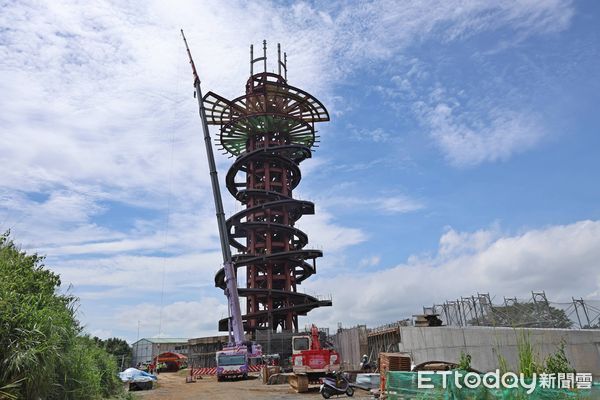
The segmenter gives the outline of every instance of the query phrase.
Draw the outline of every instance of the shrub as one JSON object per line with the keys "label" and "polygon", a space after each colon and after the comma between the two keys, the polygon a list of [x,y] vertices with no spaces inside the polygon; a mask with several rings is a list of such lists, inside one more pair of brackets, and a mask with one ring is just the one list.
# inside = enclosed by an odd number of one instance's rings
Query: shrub
{"label": "shrub", "polygon": [[28,255],[13,244],[8,234],[0,235],[0,399],[32,398],[55,399],[95,399],[116,394],[121,390],[116,377],[117,367],[114,358],[107,353],[86,336],[80,336],[81,328],[75,316],[77,298],[69,294],[59,294],[60,277],[44,267],[43,258],[36,254]]}
{"label": "shrub", "polygon": [[551,354],[546,358],[545,367],[545,372],[550,374],[567,373],[574,373],[575,371],[568,360],[565,353],[565,342],[563,338],[560,343],[558,348],[555,353]]}
{"label": "shrub", "polygon": [[461,370],[468,371],[471,369],[471,355],[467,353],[461,351],[461,354],[460,359],[457,366],[457,369]]}

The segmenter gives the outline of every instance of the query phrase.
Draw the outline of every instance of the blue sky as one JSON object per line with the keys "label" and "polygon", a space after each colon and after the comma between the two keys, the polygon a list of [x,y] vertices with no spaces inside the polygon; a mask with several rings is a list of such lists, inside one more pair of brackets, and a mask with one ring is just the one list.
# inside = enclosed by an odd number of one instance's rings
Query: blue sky
{"label": "blue sky", "polygon": [[[423,306],[478,292],[524,297],[532,290],[545,290],[551,299],[565,302],[573,296],[600,300],[600,211],[598,106],[600,94],[598,4],[592,1],[438,2],[223,2],[7,2],[0,13],[0,157],[5,167],[0,175],[0,230],[9,230],[24,249],[47,254],[47,265],[61,274],[64,285],[81,298],[80,315],[88,332],[104,337],[116,335],[136,340],[139,320],[140,336],[197,336],[215,334],[217,320],[227,313],[223,294],[213,286],[213,275],[220,263],[216,222],[191,76],[178,28],[185,29],[204,87],[231,98],[241,94],[248,74],[248,45],[268,39],[272,59],[277,41],[288,52],[289,82],[312,93],[328,107],[332,121],[318,127],[322,142],[311,159],[302,164],[303,179],[294,196],[316,202],[316,214],[298,221],[313,247],[325,251],[316,275],[301,285],[305,292],[333,296],[334,307],[318,310],[299,322],[326,326],[386,323],[412,315]],[[223,196],[229,216],[241,208],[226,191]],[[233,160],[219,156],[217,160],[221,179]]]}

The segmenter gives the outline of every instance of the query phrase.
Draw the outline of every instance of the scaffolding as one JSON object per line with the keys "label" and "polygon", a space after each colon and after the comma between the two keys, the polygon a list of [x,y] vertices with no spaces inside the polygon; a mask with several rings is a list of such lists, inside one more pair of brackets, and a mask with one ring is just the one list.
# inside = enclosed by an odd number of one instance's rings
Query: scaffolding
{"label": "scaffolding", "polygon": [[545,291],[533,292],[529,298],[521,299],[514,297],[503,297],[501,301],[494,302],[489,293],[478,293],[474,295],[448,300],[440,304],[423,307],[423,314],[428,315],[438,314],[446,326],[501,326],[543,328],[587,329],[600,329],[600,304],[593,304],[598,302],[572,297],[572,302],[552,302],[548,300]]}
{"label": "scaffolding", "polygon": [[368,330],[367,335],[368,356],[370,360],[377,360],[379,353],[399,352],[399,344],[401,339],[400,334],[400,326],[410,326],[411,322],[409,318],[404,320],[398,321],[390,324],[382,325]]}

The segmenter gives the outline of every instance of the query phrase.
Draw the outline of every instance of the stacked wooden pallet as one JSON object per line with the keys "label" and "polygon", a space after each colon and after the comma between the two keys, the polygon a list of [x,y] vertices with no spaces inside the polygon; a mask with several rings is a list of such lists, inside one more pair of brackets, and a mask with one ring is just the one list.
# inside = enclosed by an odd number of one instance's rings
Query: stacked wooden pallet
{"label": "stacked wooden pallet", "polygon": [[378,366],[380,374],[380,393],[384,393],[386,381],[386,373],[389,371],[411,371],[411,358],[407,354],[401,353],[379,353]]}

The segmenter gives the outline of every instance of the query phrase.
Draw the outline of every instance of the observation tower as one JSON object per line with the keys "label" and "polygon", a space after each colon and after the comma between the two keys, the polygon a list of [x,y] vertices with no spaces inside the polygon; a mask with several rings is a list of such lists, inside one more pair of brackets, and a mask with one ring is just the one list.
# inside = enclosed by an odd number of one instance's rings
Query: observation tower
{"label": "observation tower", "polygon": [[[208,124],[221,126],[217,140],[225,154],[236,157],[226,176],[226,185],[229,192],[247,208],[227,220],[229,243],[239,252],[232,257],[236,273],[239,268],[246,267],[246,284],[238,289],[239,295],[246,298],[246,314],[242,316],[245,331],[252,333],[257,329],[269,329],[273,331],[298,331],[298,317],[320,306],[331,306],[333,302],[298,292],[298,285],[316,272],[316,258],[321,257],[323,252],[304,248],[308,243],[308,235],[294,226],[303,215],[315,213],[313,202],[293,199],[293,191],[301,181],[300,163],[311,156],[311,150],[317,141],[315,123],[329,120],[328,112],[321,102],[307,92],[289,85],[287,79],[287,57],[284,52],[282,61],[280,44],[277,48],[277,73],[267,72],[267,43],[263,41],[263,55],[254,59],[253,46],[250,47],[250,78],[246,81],[245,93],[231,101],[210,91],[203,97]],[[215,276],[215,286],[226,289],[224,269],[220,269]],[[219,321],[219,331],[228,331],[227,318]],[[257,64],[261,71],[254,71]]]}

